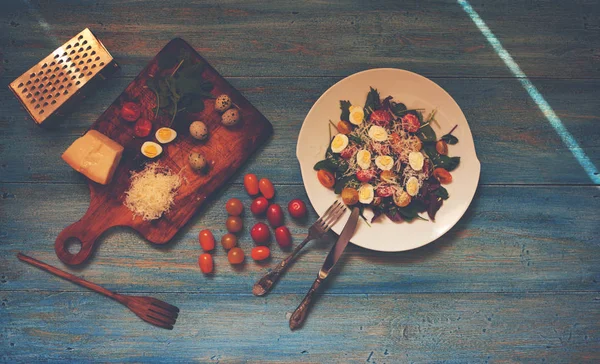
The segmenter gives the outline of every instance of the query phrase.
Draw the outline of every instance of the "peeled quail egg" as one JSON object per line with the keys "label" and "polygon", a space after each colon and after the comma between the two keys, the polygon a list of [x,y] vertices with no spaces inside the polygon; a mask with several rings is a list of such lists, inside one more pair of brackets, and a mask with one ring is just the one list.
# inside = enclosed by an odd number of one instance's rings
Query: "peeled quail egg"
{"label": "peeled quail egg", "polygon": [[418,171],[419,171],[423,168],[424,162],[424,158],[422,153],[420,152],[410,152],[409,155],[408,160],[409,158],[409,164],[413,170]]}
{"label": "peeled quail egg", "polygon": [[370,168],[371,162],[371,153],[367,150],[359,150],[356,155],[356,161],[358,166],[363,169],[367,169]]}
{"label": "peeled quail egg", "polygon": [[369,204],[373,201],[374,197],[374,187],[370,184],[367,183],[362,185],[361,186],[358,190],[359,200],[359,202],[365,204]]}
{"label": "peeled quail egg", "polygon": [[189,130],[192,137],[198,140],[204,140],[208,138],[208,129],[206,125],[201,121],[194,121],[194,122],[190,124]]}
{"label": "peeled quail egg", "polygon": [[348,146],[349,140],[347,136],[343,134],[337,134],[333,139],[331,143],[331,148],[332,152],[336,153],[340,153],[341,152]]}
{"label": "peeled quail egg", "polygon": [[221,95],[216,98],[215,103],[215,109],[220,112],[222,113],[224,112],[231,107],[232,103],[231,99],[228,95],[224,94]]}
{"label": "peeled quail egg", "polygon": [[226,126],[232,126],[237,124],[240,120],[240,114],[238,109],[234,108],[228,110],[223,113],[221,121]]}
{"label": "peeled quail egg", "polygon": [[371,126],[368,132],[369,137],[374,140],[380,142],[386,141],[388,138],[388,134],[386,130],[382,127],[380,126],[375,125]]}
{"label": "peeled quail egg", "polygon": [[148,141],[142,144],[141,151],[143,155],[149,158],[154,158],[161,154],[163,150],[163,148],[158,144],[154,142]]}
{"label": "peeled quail egg", "polygon": [[390,170],[393,168],[394,164],[394,159],[390,156],[379,156],[375,158],[375,163],[378,168],[384,171]]}
{"label": "peeled quail egg", "polygon": [[192,152],[189,156],[189,162],[191,167],[196,171],[203,171],[205,170],[207,166],[207,162],[204,156],[200,153],[196,152]]}
{"label": "peeled quail egg", "polygon": [[358,106],[350,106],[349,111],[349,120],[352,124],[356,125],[360,125],[363,122],[364,118],[364,110],[362,107]]}
{"label": "peeled quail egg", "polygon": [[418,193],[420,188],[418,179],[415,177],[410,177],[407,182],[406,185],[406,189],[407,193],[411,196],[416,196]]}
{"label": "peeled quail egg", "polygon": [[169,143],[175,139],[177,135],[176,131],[170,128],[166,127],[161,127],[163,128],[160,128],[156,131],[155,136],[158,142],[162,144],[166,144]]}

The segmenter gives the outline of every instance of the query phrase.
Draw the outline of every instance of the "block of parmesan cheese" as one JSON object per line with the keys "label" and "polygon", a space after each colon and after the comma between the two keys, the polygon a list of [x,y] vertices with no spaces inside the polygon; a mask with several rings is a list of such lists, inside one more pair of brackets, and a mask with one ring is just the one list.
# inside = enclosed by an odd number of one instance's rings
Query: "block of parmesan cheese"
{"label": "block of parmesan cheese", "polygon": [[74,169],[95,182],[105,185],[110,183],[115,170],[120,161],[124,147],[103,134],[95,130],[89,130],[86,134],[74,141],[72,145],[63,153],[62,158],[65,161]]}

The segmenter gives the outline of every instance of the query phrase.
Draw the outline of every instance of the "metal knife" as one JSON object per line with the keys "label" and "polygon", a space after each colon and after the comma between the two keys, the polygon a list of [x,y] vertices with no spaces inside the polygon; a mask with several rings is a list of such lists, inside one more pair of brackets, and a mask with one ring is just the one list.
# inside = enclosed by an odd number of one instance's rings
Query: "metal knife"
{"label": "metal knife", "polygon": [[358,222],[359,214],[359,209],[355,206],[338,239],[330,251],[323,265],[318,274],[317,278],[312,285],[303,300],[291,316],[289,321],[290,329],[294,330],[302,325],[306,317],[308,309],[312,302],[313,295],[323,281],[326,279],[330,272],[341,256],[347,245],[354,233]]}

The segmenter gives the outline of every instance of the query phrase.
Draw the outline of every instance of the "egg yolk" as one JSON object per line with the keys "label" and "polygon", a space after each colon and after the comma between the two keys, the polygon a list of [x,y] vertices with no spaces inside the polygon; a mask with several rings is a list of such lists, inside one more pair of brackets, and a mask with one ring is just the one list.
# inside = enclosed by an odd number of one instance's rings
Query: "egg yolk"
{"label": "egg yolk", "polygon": [[166,140],[167,138],[168,140],[171,136],[171,131],[167,129],[159,129],[158,132],[159,137]]}
{"label": "egg yolk", "polygon": [[157,149],[155,146],[151,145],[147,146],[146,147],[144,150],[145,154],[150,157],[153,157],[157,155],[158,153]]}

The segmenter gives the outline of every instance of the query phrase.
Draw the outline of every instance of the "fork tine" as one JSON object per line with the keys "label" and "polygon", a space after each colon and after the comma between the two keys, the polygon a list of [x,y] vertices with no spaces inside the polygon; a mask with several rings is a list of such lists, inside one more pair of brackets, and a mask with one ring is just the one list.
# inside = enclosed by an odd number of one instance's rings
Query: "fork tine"
{"label": "fork tine", "polygon": [[170,311],[174,313],[178,313],[180,311],[178,307],[171,305],[163,301],[153,298],[151,298],[152,305],[153,304],[157,306]]}
{"label": "fork tine", "polygon": [[153,304],[151,304],[149,308],[149,310],[156,313],[166,317],[170,317],[176,319],[177,319],[178,315],[179,314],[165,309]]}
{"label": "fork tine", "polygon": [[344,212],[345,210],[345,206],[337,201],[338,203],[333,211],[324,219],[324,224],[322,225],[330,225],[336,221]]}
{"label": "fork tine", "polygon": [[173,328],[173,324],[170,324],[160,320],[150,315],[144,315],[146,316],[142,317],[143,320],[152,324],[166,329],[172,330]]}

